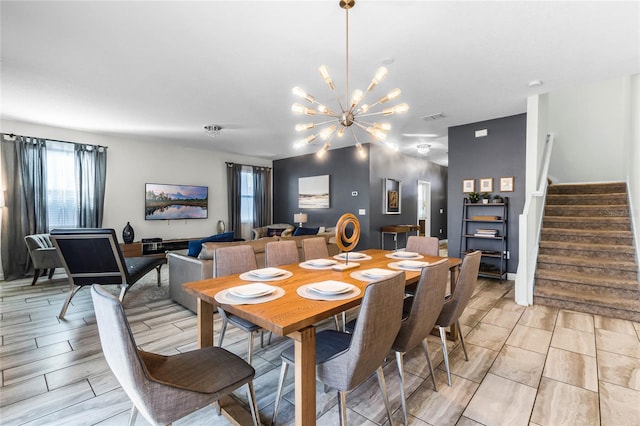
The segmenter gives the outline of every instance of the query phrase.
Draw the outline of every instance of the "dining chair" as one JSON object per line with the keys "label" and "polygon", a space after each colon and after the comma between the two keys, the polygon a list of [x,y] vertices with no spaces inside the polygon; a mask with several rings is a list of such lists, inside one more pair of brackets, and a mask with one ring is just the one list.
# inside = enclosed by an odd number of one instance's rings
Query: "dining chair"
{"label": "dining chair", "polygon": [[466,362],[468,360],[468,356],[465,345],[463,334],[460,328],[459,319],[467,305],[476,287],[481,255],[481,251],[477,250],[464,256],[460,270],[453,293],[445,299],[442,309],[436,322],[439,330],[442,343],[443,353],[449,386],[451,386],[451,377],[446,342],[446,333],[444,328],[456,324],[459,332],[460,339]]}
{"label": "dining chair", "polygon": [[407,242],[405,250],[409,252],[414,252],[418,253],[422,255],[433,256],[439,256],[439,239],[435,237],[408,236]]}
{"label": "dining chair", "polygon": [[219,400],[223,396],[246,384],[248,388],[248,399],[254,426],[260,425],[259,414],[253,384],[255,373],[253,367],[239,357],[219,347],[208,347],[171,356],[163,356],[138,349],[122,305],[117,298],[98,284],[94,284],[91,290],[99,336],[106,361],[118,381],[133,404],[128,425],[135,424],[138,412],[152,425],[166,425]]}
{"label": "dining chair", "polygon": [[325,258],[329,257],[326,239],[323,237],[316,237],[312,238],[307,238],[302,241],[302,250],[304,261],[315,259]]}
{"label": "dining chair", "polygon": [[[219,277],[246,272],[257,268],[257,264],[254,249],[248,245],[237,245],[235,246],[221,247],[214,250],[213,259],[213,277]],[[218,306],[218,312],[222,319],[222,325],[218,345],[221,348],[225,336],[227,325],[230,323],[249,334],[248,339],[247,360],[251,365],[253,352],[254,333],[262,331],[262,328],[257,325],[238,316],[228,313],[222,308]],[[261,347],[263,346],[262,335],[261,333]]]}
{"label": "dining chair", "polygon": [[[382,367],[386,354],[390,350],[399,330],[402,317],[405,277],[404,272],[398,272],[386,279],[368,284],[365,290],[361,305],[360,315],[353,334],[332,330],[324,330],[316,334],[316,374],[317,380],[338,391],[338,402],[341,425],[346,425],[346,394],[365,381],[373,372],[377,373],[378,380],[390,424],[391,424],[391,412]],[[272,426],[276,422],[279,405],[288,368],[295,363],[294,347],[290,346],[281,353],[282,364],[272,421]]]}
{"label": "dining chair", "polygon": [[296,242],[292,240],[286,241],[278,241],[266,243],[265,248],[265,267],[274,267],[282,265],[298,263],[300,260]]}
{"label": "dining chair", "polygon": [[405,389],[404,354],[421,343],[425,353],[434,388],[437,392],[437,386],[426,339],[433,329],[443,306],[446,291],[448,272],[448,259],[442,259],[423,268],[414,296],[406,297],[404,302],[403,317],[400,329],[392,346],[395,354],[400,382],[400,391],[404,424],[408,424]]}
{"label": "dining chair", "polygon": [[129,288],[151,271],[155,269],[157,274],[157,285],[160,286],[160,268],[167,262],[165,257],[146,256],[136,257],[124,257],[117,240],[115,230],[107,228],[63,228],[50,230],[50,237],[59,254],[70,283],[69,293],[60,311],[59,318],[63,319],[72,299],[82,287],[94,284],[111,285],[117,285],[121,287],[119,299],[122,302]]}

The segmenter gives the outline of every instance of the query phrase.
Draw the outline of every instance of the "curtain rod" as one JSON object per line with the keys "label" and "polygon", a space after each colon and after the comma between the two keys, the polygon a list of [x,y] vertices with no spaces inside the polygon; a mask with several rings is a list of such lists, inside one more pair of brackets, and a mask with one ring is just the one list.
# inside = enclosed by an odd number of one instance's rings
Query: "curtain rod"
{"label": "curtain rod", "polygon": [[273,168],[266,166],[258,165],[254,165],[237,163],[229,162],[225,162],[225,164],[229,167],[237,164],[243,166],[254,167],[263,168],[271,170]]}
{"label": "curtain rod", "polygon": [[[4,133],[1,135],[3,136],[3,140],[14,141],[17,136],[20,136],[25,138],[38,139],[42,139],[54,142],[68,143],[76,145],[88,145],[93,146],[99,148],[108,149],[108,147],[106,146],[98,145],[87,143],[82,143],[66,141],[59,140],[47,138],[40,138],[32,136],[18,135],[17,135],[13,133],[8,134]],[[7,137],[10,138],[14,138],[12,139],[7,139]]]}

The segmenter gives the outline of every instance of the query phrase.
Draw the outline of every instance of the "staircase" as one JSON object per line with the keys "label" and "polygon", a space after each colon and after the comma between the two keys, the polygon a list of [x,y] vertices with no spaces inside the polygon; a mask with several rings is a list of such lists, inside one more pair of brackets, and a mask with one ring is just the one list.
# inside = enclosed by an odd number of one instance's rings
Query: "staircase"
{"label": "staircase", "polygon": [[595,184],[550,185],[548,189],[539,249],[534,294],[534,303],[640,322],[640,287],[630,222],[626,183]]}

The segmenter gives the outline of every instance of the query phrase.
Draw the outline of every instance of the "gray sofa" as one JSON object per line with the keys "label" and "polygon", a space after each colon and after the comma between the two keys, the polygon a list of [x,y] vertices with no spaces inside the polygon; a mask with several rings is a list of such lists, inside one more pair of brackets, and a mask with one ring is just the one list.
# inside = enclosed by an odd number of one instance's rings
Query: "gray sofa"
{"label": "gray sofa", "polygon": [[204,243],[200,255],[196,258],[187,256],[181,253],[171,252],[167,254],[169,270],[169,283],[170,297],[178,303],[194,312],[198,311],[196,298],[188,294],[183,290],[182,285],[187,282],[196,281],[211,278],[213,274],[213,254],[216,248],[234,245],[248,245],[253,247],[258,267],[261,268],[265,266],[265,246],[268,242],[284,240],[295,240],[298,248],[300,260],[302,257],[302,241],[307,238],[322,236],[326,239],[328,251],[330,256],[338,254],[339,250],[330,234],[288,237],[268,237],[250,241],[216,242]]}

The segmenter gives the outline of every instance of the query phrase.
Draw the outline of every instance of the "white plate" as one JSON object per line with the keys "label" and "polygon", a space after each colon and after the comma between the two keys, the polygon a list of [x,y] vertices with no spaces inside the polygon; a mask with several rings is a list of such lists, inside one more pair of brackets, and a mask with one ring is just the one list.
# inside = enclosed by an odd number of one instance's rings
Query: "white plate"
{"label": "white plate", "polygon": [[250,271],[251,274],[258,277],[272,278],[275,277],[280,276],[286,273],[287,272],[277,268],[262,268],[264,269],[259,269]]}
{"label": "white plate", "polygon": [[398,251],[393,253],[394,256],[400,258],[414,258],[419,256],[419,253],[403,251]]}
{"label": "white plate", "polygon": [[229,293],[236,297],[247,298],[254,298],[264,296],[269,294],[273,292],[275,288],[266,284],[262,283],[255,283],[234,287],[229,289]]}
{"label": "white plate", "polygon": [[329,280],[309,285],[309,289],[321,294],[329,295],[333,295],[342,294],[350,291],[355,287],[350,284],[337,281],[333,281]]}
{"label": "white plate", "polygon": [[[367,255],[361,253],[355,252],[350,252],[349,254],[348,252],[348,257],[351,259],[361,259],[367,257]],[[340,253],[338,256],[342,259],[346,259],[347,258],[347,253]]]}
{"label": "white plate", "polygon": [[327,259],[319,258],[321,259],[314,259],[304,262],[307,264],[312,266],[321,267],[329,266],[334,265],[337,263],[335,260]]}
{"label": "white plate", "polygon": [[402,260],[404,261],[398,262],[398,266],[409,268],[422,268],[428,266],[429,264],[428,262],[420,261]]}
{"label": "white plate", "polygon": [[364,275],[368,277],[375,278],[382,278],[390,275],[395,273],[395,271],[388,270],[386,269],[377,268],[373,268],[371,269],[365,270],[361,272]]}

